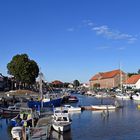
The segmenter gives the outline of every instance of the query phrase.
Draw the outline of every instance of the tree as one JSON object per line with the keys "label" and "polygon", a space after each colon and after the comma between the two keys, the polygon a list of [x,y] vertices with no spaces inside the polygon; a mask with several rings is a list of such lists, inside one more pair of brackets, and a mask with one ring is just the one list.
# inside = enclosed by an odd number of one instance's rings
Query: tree
{"label": "tree", "polygon": [[68,85],[71,83],[65,82],[63,84],[64,88],[68,88]]}
{"label": "tree", "polygon": [[127,75],[129,76],[127,77],[131,77],[133,75],[137,75],[137,73],[128,73]]}
{"label": "tree", "polygon": [[11,61],[7,64],[8,74],[13,75],[15,77],[16,81],[23,83],[32,84],[33,84],[38,76],[39,72],[39,69],[37,63],[33,60],[31,60],[29,59],[27,54],[22,54],[20,55],[18,54],[14,56]]}
{"label": "tree", "polygon": [[138,71],[138,74],[140,74],[140,68]]}
{"label": "tree", "polygon": [[80,84],[81,83],[77,80],[74,80],[73,83],[74,87],[78,87]]}

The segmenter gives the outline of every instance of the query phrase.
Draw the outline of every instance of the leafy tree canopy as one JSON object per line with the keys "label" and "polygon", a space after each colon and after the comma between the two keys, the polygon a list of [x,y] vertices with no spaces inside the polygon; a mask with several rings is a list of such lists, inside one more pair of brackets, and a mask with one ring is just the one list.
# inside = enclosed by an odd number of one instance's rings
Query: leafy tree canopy
{"label": "leafy tree canopy", "polygon": [[18,54],[14,56],[11,61],[7,64],[8,74],[13,75],[16,79],[18,81],[30,84],[34,83],[36,78],[37,77],[39,73],[39,69],[37,63],[33,60],[31,60],[29,59],[27,54],[22,54],[20,55]]}
{"label": "leafy tree canopy", "polygon": [[138,71],[138,74],[140,74],[140,68]]}
{"label": "leafy tree canopy", "polygon": [[77,80],[74,80],[73,83],[74,87],[78,87],[80,84],[81,83]]}
{"label": "leafy tree canopy", "polygon": [[139,73],[129,73],[127,74],[129,78],[130,77],[133,75],[137,75]]}

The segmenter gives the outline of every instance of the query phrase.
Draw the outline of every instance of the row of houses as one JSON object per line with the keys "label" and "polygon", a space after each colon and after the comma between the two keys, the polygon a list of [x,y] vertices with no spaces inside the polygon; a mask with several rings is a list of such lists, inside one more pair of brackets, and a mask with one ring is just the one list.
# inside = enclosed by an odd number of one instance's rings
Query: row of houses
{"label": "row of houses", "polygon": [[90,85],[90,88],[95,87],[105,88],[109,88],[120,87],[120,85],[123,85],[123,87],[128,88],[128,87],[134,89],[140,89],[140,75],[133,75],[130,77],[128,77],[126,73],[119,69],[115,70],[114,70],[106,72],[100,72],[94,75],[89,81]]}
{"label": "row of houses", "polygon": [[[100,72],[96,74],[93,76],[92,77],[89,81],[89,87],[92,88],[96,87],[103,88],[108,88],[110,89],[116,87],[120,87],[120,85],[123,85],[123,87],[128,88],[136,89],[140,89],[140,74],[136,75],[132,75],[131,77],[128,77],[126,73],[119,69],[115,70],[114,70],[106,72]],[[8,88],[9,89],[13,89],[15,88],[14,84],[15,86],[15,81],[11,78],[6,77],[1,74],[0,75],[0,90],[4,90]],[[63,83],[60,81],[55,81],[53,82],[52,83],[52,84],[56,85],[60,84],[59,85]],[[88,87],[88,85],[84,85],[84,84],[81,86]],[[73,85],[71,84],[67,87],[72,86],[73,88]]]}

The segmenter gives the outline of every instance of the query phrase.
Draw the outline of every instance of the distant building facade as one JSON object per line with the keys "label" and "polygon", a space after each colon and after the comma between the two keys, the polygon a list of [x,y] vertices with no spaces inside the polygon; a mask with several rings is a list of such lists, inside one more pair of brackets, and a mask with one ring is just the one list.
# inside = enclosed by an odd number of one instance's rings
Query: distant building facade
{"label": "distant building facade", "polygon": [[0,90],[4,90],[4,77],[1,73],[0,76]]}
{"label": "distant building facade", "polygon": [[89,88],[90,86],[90,84],[88,83],[84,83],[79,86],[82,88]]}
{"label": "distant building facade", "polygon": [[123,86],[127,88],[138,89],[140,89],[140,74],[138,75],[132,75],[132,76],[128,78],[126,82]]}
{"label": "distant building facade", "polygon": [[96,74],[89,80],[90,82],[90,88],[96,87],[103,88],[108,88],[119,87],[122,82],[122,84],[125,83],[127,75],[122,71],[118,69],[116,70],[105,72],[100,72]]}
{"label": "distant building facade", "polygon": [[11,81],[8,77],[4,76],[0,73],[0,91],[9,90],[11,85]]}

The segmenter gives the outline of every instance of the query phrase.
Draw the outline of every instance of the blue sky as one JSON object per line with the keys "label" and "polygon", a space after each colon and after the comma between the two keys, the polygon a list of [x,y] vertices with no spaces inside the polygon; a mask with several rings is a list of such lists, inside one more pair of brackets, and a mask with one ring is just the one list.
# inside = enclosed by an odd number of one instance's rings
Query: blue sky
{"label": "blue sky", "polygon": [[95,73],[113,70],[119,68],[119,63],[121,60],[122,69],[126,72],[137,72],[140,67],[139,59],[140,45],[140,17],[139,19],[140,8],[139,10],[140,0],[0,0],[0,72],[5,75],[7,75],[7,70],[6,66],[15,54],[27,53],[30,58],[36,61],[44,74],[47,81],[50,82],[56,79],[66,82],[71,82],[77,78],[80,82],[87,82]]}

